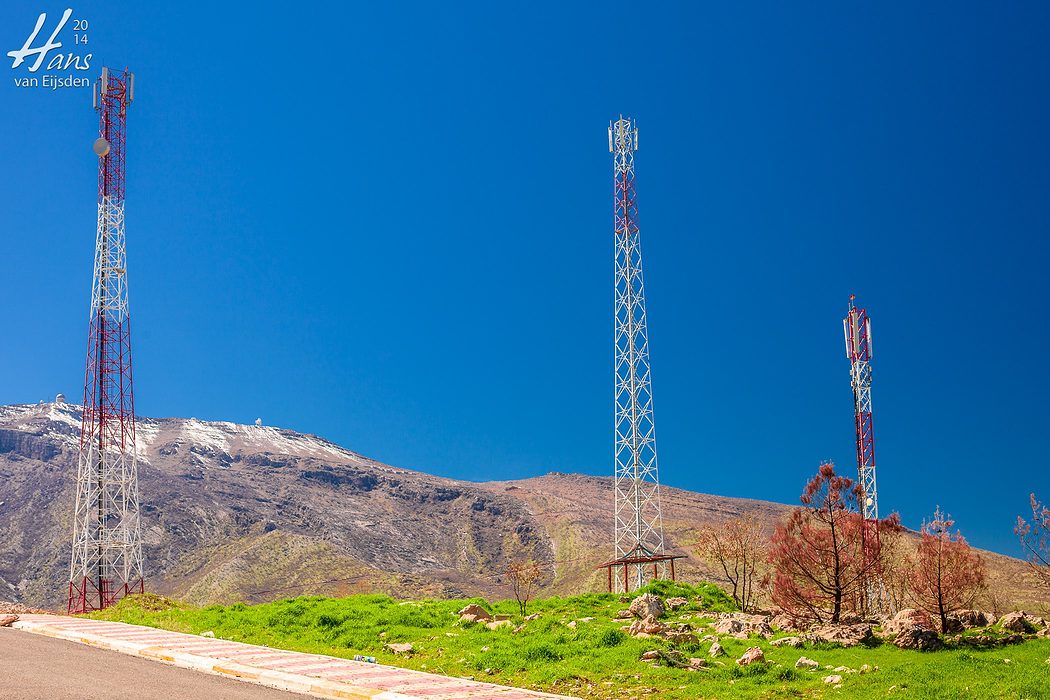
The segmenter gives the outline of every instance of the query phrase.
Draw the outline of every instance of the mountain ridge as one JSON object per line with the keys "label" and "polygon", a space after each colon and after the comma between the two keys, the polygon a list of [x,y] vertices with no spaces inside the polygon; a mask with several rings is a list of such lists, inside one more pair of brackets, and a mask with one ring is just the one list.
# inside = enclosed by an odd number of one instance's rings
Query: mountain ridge
{"label": "mountain ridge", "polygon": [[[512,558],[527,557],[543,562],[550,573],[542,593],[562,595],[605,588],[596,566],[609,557],[611,478],[560,473],[509,481],[475,482],[447,478],[384,464],[315,435],[274,427],[192,419],[138,417],[136,430],[147,588],[199,604],[259,601],[302,594],[338,595],[374,591],[401,597],[510,596],[501,574]],[[64,608],[68,563],[69,515],[78,446],[80,407],[70,403],[0,405],[0,597],[41,607]],[[764,501],[700,494],[671,487],[660,488],[668,547],[686,555],[679,566],[680,576],[690,581],[714,574],[689,551],[699,528],[748,511],[759,516],[769,531],[793,506]],[[986,552],[994,580],[1017,604],[1047,605],[1045,597],[1027,581],[1022,561]]]}

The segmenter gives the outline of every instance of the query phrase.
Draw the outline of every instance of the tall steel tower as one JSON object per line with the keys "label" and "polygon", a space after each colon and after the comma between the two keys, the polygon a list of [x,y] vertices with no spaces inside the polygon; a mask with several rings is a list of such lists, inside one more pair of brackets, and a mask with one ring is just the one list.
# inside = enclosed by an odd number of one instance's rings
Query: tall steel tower
{"label": "tall steel tower", "polygon": [[847,317],[843,321],[843,327],[847,358],[851,361],[851,377],[854,399],[858,473],[861,507],[864,524],[862,532],[866,568],[871,572],[865,588],[864,611],[870,613],[882,612],[885,601],[884,589],[875,559],[879,551],[878,502],[871,393],[871,373],[872,345],[871,322],[866,310],[855,306],[855,295],[851,295]]}
{"label": "tall steel tower", "polygon": [[609,129],[609,147],[613,154],[614,188],[615,292],[614,296],[615,338],[615,555],[623,570],[623,577],[610,575],[610,589],[615,578],[616,588],[625,592],[644,585],[651,569],[652,577],[666,578],[663,571],[669,559],[664,554],[664,539],[661,514],[642,262],[635,189],[634,155],[638,144],[638,130],[634,121],[621,116]]}
{"label": "tall steel tower", "polygon": [[70,614],[106,608],[125,595],[144,591],[138,491],[124,220],[126,158],[126,111],[134,96],[134,76],[126,69],[120,73],[104,68],[94,88],[94,106],[99,115],[99,136],[93,147],[99,159],[97,236],[90,310],[88,348],[73,528],[68,605]]}

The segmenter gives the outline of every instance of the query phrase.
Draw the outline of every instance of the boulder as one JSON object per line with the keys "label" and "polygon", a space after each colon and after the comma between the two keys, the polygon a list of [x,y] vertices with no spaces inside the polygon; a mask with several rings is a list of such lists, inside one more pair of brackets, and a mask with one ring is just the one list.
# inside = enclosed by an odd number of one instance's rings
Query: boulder
{"label": "boulder", "polygon": [[617,612],[614,618],[615,620],[629,619],[633,617],[633,613],[628,609],[624,609]]}
{"label": "boulder", "polygon": [[955,635],[948,640],[954,645],[981,648],[989,648],[1019,643],[1024,642],[1024,636],[1013,632],[1012,634],[1000,635],[979,634],[967,636],[959,634]]}
{"label": "boulder", "polygon": [[689,658],[688,665],[689,670],[698,671],[707,668],[707,661],[701,658],[692,657],[694,658]]}
{"label": "boulder", "polygon": [[835,684],[833,685],[841,684],[843,680],[841,675],[830,675],[823,678],[823,682],[827,684]]}
{"label": "boulder", "polygon": [[943,644],[939,636],[935,631],[917,626],[913,626],[901,630],[894,639],[893,642],[897,647],[904,649],[914,649],[922,651],[933,651],[941,648]]}
{"label": "boulder", "polygon": [[1036,632],[1036,626],[1024,611],[1016,611],[1005,614],[999,621],[999,626],[1003,629],[1013,632],[1024,633]]}
{"label": "boulder", "polygon": [[723,648],[719,642],[715,641],[712,644],[709,650],[708,655],[713,658],[720,656],[725,656],[726,654]]}
{"label": "boulder", "polygon": [[798,632],[803,631],[808,627],[808,623],[802,620],[798,620],[785,613],[778,613],[770,619],[770,624],[773,628],[785,631]]}
{"label": "boulder", "polygon": [[411,643],[391,643],[384,646],[395,654],[409,654],[413,652],[414,648]]}
{"label": "boulder", "polygon": [[0,616],[0,627],[7,627],[11,626],[14,622],[18,621],[19,617],[18,615],[8,614],[10,615],[6,615]]}
{"label": "boulder", "polygon": [[838,644],[844,647],[853,647],[870,641],[874,638],[871,625],[863,623],[855,624],[829,624],[818,627],[806,634],[803,639],[810,642],[825,642]]}
{"label": "boulder", "polygon": [[662,634],[669,629],[667,625],[654,619],[651,615],[643,619],[637,620],[625,629],[629,635],[636,637],[643,635],[649,636]]}
{"label": "boulder", "polygon": [[884,620],[881,626],[884,636],[895,637],[902,631],[914,627],[930,630],[934,629],[933,623],[929,615],[923,611],[915,609],[901,609],[892,619]]}
{"label": "boulder", "polygon": [[688,599],[684,597],[669,597],[664,602],[666,609],[673,611],[685,606],[688,604]]}
{"label": "boulder", "polygon": [[795,669],[796,668],[811,670],[816,670],[820,664],[816,661],[803,656],[798,659],[795,665]]}
{"label": "boulder", "polygon": [[961,609],[948,614],[948,618],[950,622],[956,622],[965,629],[977,627],[984,627],[995,623],[996,619],[994,615],[980,610],[972,609]]}
{"label": "boulder", "polygon": [[476,604],[469,604],[457,613],[460,620],[473,622],[478,621],[488,621],[492,619],[491,615],[483,608]]}
{"label": "boulder", "polygon": [[208,630],[203,632],[202,633],[201,631],[200,636],[208,638],[215,638],[215,634],[212,630]]}
{"label": "boulder", "polygon": [[641,660],[657,660],[659,657],[659,650],[651,650],[645,652],[640,656]]}
{"label": "boulder", "polygon": [[764,652],[758,647],[749,647],[744,653],[736,662],[738,665],[745,666],[759,662],[765,662]]}
{"label": "boulder", "polygon": [[730,635],[741,639],[745,639],[754,634],[768,638],[774,635],[769,623],[769,619],[764,616],[741,613],[733,613],[723,616],[714,626],[714,632],[723,635]]}
{"label": "boulder", "polygon": [[635,598],[631,603],[629,608],[631,613],[637,618],[644,619],[649,617],[656,618],[663,617],[665,610],[663,603],[658,596],[652,594],[646,593]]}
{"label": "boulder", "polygon": [[771,642],[772,646],[780,647],[785,646],[793,648],[801,648],[804,644],[803,640],[797,636],[792,636],[775,640]]}
{"label": "boulder", "polygon": [[672,629],[664,631],[661,635],[674,644],[681,645],[689,644],[690,645],[697,644],[699,641],[695,634],[688,630],[678,629]]}
{"label": "boulder", "polygon": [[[524,618],[525,621],[532,621],[540,618],[542,614],[538,613],[534,613],[529,615]],[[625,617],[630,617],[630,616],[629,612]]]}
{"label": "boulder", "polygon": [[498,629],[502,627],[513,627],[513,622],[509,620],[496,620],[485,623],[488,629],[494,630]]}

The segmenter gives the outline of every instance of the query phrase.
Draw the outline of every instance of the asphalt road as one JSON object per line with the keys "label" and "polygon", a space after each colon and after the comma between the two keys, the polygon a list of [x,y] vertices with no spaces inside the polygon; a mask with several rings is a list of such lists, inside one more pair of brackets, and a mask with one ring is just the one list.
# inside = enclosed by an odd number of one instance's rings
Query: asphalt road
{"label": "asphalt road", "polygon": [[306,696],[172,666],[141,658],[8,628],[0,628],[0,697],[4,700],[159,700],[185,699],[204,700],[303,700]]}

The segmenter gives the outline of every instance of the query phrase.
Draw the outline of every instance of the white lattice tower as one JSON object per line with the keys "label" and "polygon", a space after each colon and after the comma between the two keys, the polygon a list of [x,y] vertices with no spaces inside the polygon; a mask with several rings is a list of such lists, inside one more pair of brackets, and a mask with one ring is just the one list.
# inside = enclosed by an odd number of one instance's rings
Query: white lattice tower
{"label": "white lattice tower", "polygon": [[[609,144],[614,166],[615,314],[615,480],[615,558],[643,558],[664,553],[664,539],[660,506],[656,443],[641,250],[634,182],[634,154],[637,149],[637,127],[631,119],[621,117],[609,128]],[[612,577],[617,589],[643,586],[652,571],[649,565],[631,564],[630,576]],[[657,575],[664,579],[662,562]]]}

